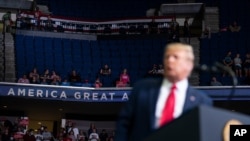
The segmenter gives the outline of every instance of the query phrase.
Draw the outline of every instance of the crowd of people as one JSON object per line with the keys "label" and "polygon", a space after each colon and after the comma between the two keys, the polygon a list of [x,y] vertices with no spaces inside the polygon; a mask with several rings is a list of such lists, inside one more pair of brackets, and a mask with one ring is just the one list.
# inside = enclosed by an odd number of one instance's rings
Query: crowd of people
{"label": "crowd of people", "polygon": [[[89,82],[89,80],[85,79],[83,81],[79,72],[78,74],[76,70],[72,70],[68,77],[64,78],[63,78],[59,75],[54,70],[50,72],[49,68],[45,70],[43,74],[39,74],[36,68],[35,68],[28,74],[29,75],[25,74],[20,78],[18,79],[18,83],[30,84],[34,84],[53,85],[59,85],[68,86],[76,84],[81,84],[84,86],[89,87],[93,87],[98,88],[103,87],[102,77],[103,78],[108,77],[110,76],[112,71],[111,70],[107,64],[102,68],[101,68],[94,82]],[[130,77],[128,73],[127,74],[127,69],[123,69],[122,73],[120,74],[119,79],[120,80],[116,81],[116,86],[119,87],[126,87],[130,86]]]}
{"label": "crowd of people", "polygon": [[51,133],[46,126],[42,126],[38,129],[35,130],[33,129],[26,130],[26,126],[21,126],[17,124],[12,125],[10,121],[6,120],[4,124],[0,129],[0,141],[112,141],[114,140],[115,132],[114,130],[109,133],[104,129],[103,129],[99,132],[95,125],[96,124],[91,123],[89,129],[86,131],[83,130],[78,128],[75,123],[69,122],[68,123],[65,127],[66,128],[61,128],[59,132],[56,134]]}

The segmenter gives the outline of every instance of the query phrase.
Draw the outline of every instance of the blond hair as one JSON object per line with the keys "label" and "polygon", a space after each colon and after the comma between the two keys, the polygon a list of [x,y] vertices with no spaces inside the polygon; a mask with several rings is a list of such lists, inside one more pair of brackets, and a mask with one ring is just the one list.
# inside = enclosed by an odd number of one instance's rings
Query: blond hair
{"label": "blond hair", "polygon": [[195,57],[194,56],[193,47],[190,45],[182,43],[171,43],[167,45],[166,46],[164,52],[165,52],[170,49],[178,49],[186,52],[187,56],[187,59],[193,61],[194,61]]}

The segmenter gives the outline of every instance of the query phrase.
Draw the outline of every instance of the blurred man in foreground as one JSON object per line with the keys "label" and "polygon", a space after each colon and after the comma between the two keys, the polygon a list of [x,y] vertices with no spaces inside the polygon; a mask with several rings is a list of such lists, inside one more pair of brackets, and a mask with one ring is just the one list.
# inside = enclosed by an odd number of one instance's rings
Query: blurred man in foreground
{"label": "blurred man in foreground", "polygon": [[131,96],[129,101],[121,111],[117,124],[117,133],[115,137],[115,141],[142,141],[153,132],[157,129],[167,124],[180,116],[184,113],[188,111],[201,104],[212,105],[212,100],[202,93],[196,90],[190,86],[188,82],[188,78],[192,71],[194,64],[194,56],[192,47],[189,45],[178,43],[174,43],[166,46],[164,53],[163,61],[164,67],[164,78],[156,79],[149,79],[138,82],[134,87],[131,93]]}

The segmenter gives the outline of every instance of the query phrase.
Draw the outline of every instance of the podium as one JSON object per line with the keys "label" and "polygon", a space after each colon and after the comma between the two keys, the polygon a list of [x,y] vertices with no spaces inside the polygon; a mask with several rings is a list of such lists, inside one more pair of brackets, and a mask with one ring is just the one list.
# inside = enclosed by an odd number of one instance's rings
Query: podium
{"label": "podium", "polygon": [[[204,106],[200,106],[184,114],[183,115],[172,122],[161,128],[156,130],[156,131],[147,137],[144,141],[199,141],[223,141],[223,134],[225,127],[226,124],[231,120],[236,120],[242,123],[243,124],[250,124],[250,117],[246,116],[246,115],[221,109],[210,107]],[[228,131],[228,138],[229,136],[229,129]]]}

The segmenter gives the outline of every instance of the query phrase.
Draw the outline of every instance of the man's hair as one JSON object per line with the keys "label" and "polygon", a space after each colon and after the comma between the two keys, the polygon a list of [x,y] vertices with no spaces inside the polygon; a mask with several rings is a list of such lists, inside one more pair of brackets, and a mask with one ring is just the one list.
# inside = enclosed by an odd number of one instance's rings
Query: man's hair
{"label": "man's hair", "polygon": [[168,49],[173,48],[180,49],[186,52],[187,54],[187,59],[192,60],[190,61],[194,61],[195,57],[194,56],[193,47],[191,45],[182,43],[171,43],[167,45],[166,46],[164,52],[165,53]]}

